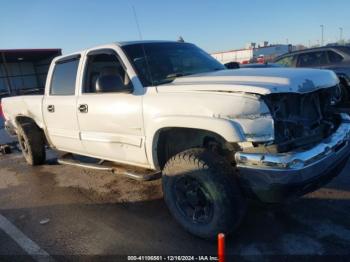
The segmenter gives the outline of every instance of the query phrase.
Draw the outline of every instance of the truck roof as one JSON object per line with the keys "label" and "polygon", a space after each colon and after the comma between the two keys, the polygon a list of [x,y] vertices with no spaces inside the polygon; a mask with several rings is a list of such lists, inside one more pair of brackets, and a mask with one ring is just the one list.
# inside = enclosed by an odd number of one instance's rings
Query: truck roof
{"label": "truck roof", "polygon": [[91,49],[95,49],[102,48],[100,49],[107,48],[108,48],[114,45],[116,45],[120,47],[137,44],[159,43],[182,43],[182,42],[167,40],[137,40],[135,41],[126,41],[114,42],[101,45],[95,46],[88,48],[82,49],[78,51],[62,55],[55,58],[54,61],[58,61],[62,59],[64,59],[68,57],[79,55],[83,52]]}
{"label": "truck roof", "polygon": [[136,44],[140,44],[155,43],[180,43],[176,41],[160,40],[138,40],[134,41],[128,41],[116,42],[114,43],[120,46],[124,46]]}

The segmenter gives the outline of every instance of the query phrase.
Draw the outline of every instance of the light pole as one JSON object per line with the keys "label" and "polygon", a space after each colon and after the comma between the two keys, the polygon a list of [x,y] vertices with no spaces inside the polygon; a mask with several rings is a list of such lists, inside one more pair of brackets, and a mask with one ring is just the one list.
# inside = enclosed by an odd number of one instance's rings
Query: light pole
{"label": "light pole", "polygon": [[341,27],[339,27],[340,32],[340,36],[339,40],[341,43],[343,36],[343,28]]}
{"label": "light pole", "polygon": [[325,45],[324,44],[324,25],[320,25],[321,29],[321,46]]}

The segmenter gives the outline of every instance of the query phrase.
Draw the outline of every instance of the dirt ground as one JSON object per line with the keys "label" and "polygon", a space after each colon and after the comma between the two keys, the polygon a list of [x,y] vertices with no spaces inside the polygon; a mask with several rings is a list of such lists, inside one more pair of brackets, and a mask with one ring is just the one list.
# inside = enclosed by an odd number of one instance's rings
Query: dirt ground
{"label": "dirt ground", "polygon": [[[45,165],[37,167],[28,167],[20,153],[15,152],[9,155],[0,156],[0,213],[25,235],[56,260],[78,260],[111,259],[111,261],[126,261],[126,255],[216,255],[216,243],[196,238],[183,230],[170,215],[162,199],[161,180],[146,182],[140,182],[106,172],[99,172],[68,166],[59,165],[54,162],[55,154],[50,154],[50,159]],[[243,223],[237,232],[227,239],[226,248],[229,255],[228,261],[236,261],[235,256],[248,261],[291,260],[322,258],[320,259],[350,258],[350,181],[348,164],[343,173],[325,187],[286,206],[276,209],[268,209],[255,203],[249,203],[248,211]],[[0,258],[20,259],[12,255],[26,255],[25,251],[7,234],[0,229]],[[23,256],[24,261],[30,258]]]}

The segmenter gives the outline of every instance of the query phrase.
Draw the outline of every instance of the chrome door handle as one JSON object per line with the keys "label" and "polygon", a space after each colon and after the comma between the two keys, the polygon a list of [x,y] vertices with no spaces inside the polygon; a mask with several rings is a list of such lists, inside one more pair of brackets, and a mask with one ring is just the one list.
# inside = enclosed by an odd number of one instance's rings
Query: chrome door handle
{"label": "chrome door handle", "polygon": [[55,112],[55,108],[54,105],[48,105],[47,108],[48,112],[52,113]]}
{"label": "chrome door handle", "polygon": [[81,104],[80,106],[79,104],[78,110],[82,113],[87,113],[88,111],[88,105],[86,104]]}

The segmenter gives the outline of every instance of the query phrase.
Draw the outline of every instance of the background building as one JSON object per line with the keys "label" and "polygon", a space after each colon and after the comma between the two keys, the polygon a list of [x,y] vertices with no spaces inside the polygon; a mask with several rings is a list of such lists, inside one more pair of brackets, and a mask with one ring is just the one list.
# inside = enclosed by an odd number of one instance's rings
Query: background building
{"label": "background building", "polygon": [[46,77],[50,64],[53,58],[61,54],[61,49],[9,49],[5,50],[0,50],[0,100],[3,96],[14,95],[19,95],[35,93],[42,93],[45,85]]}
{"label": "background building", "polygon": [[230,62],[248,63],[257,62],[263,63],[264,62],[270,62],[276,57],[283,54],[294,50],[292,45],[283,44],[269,45],[267,41],[265,41],[258,45],[255,43],[248,43],[245,49],[241,49],[225,51],[212,53],[211,55],[219,61],[224,64]]}

